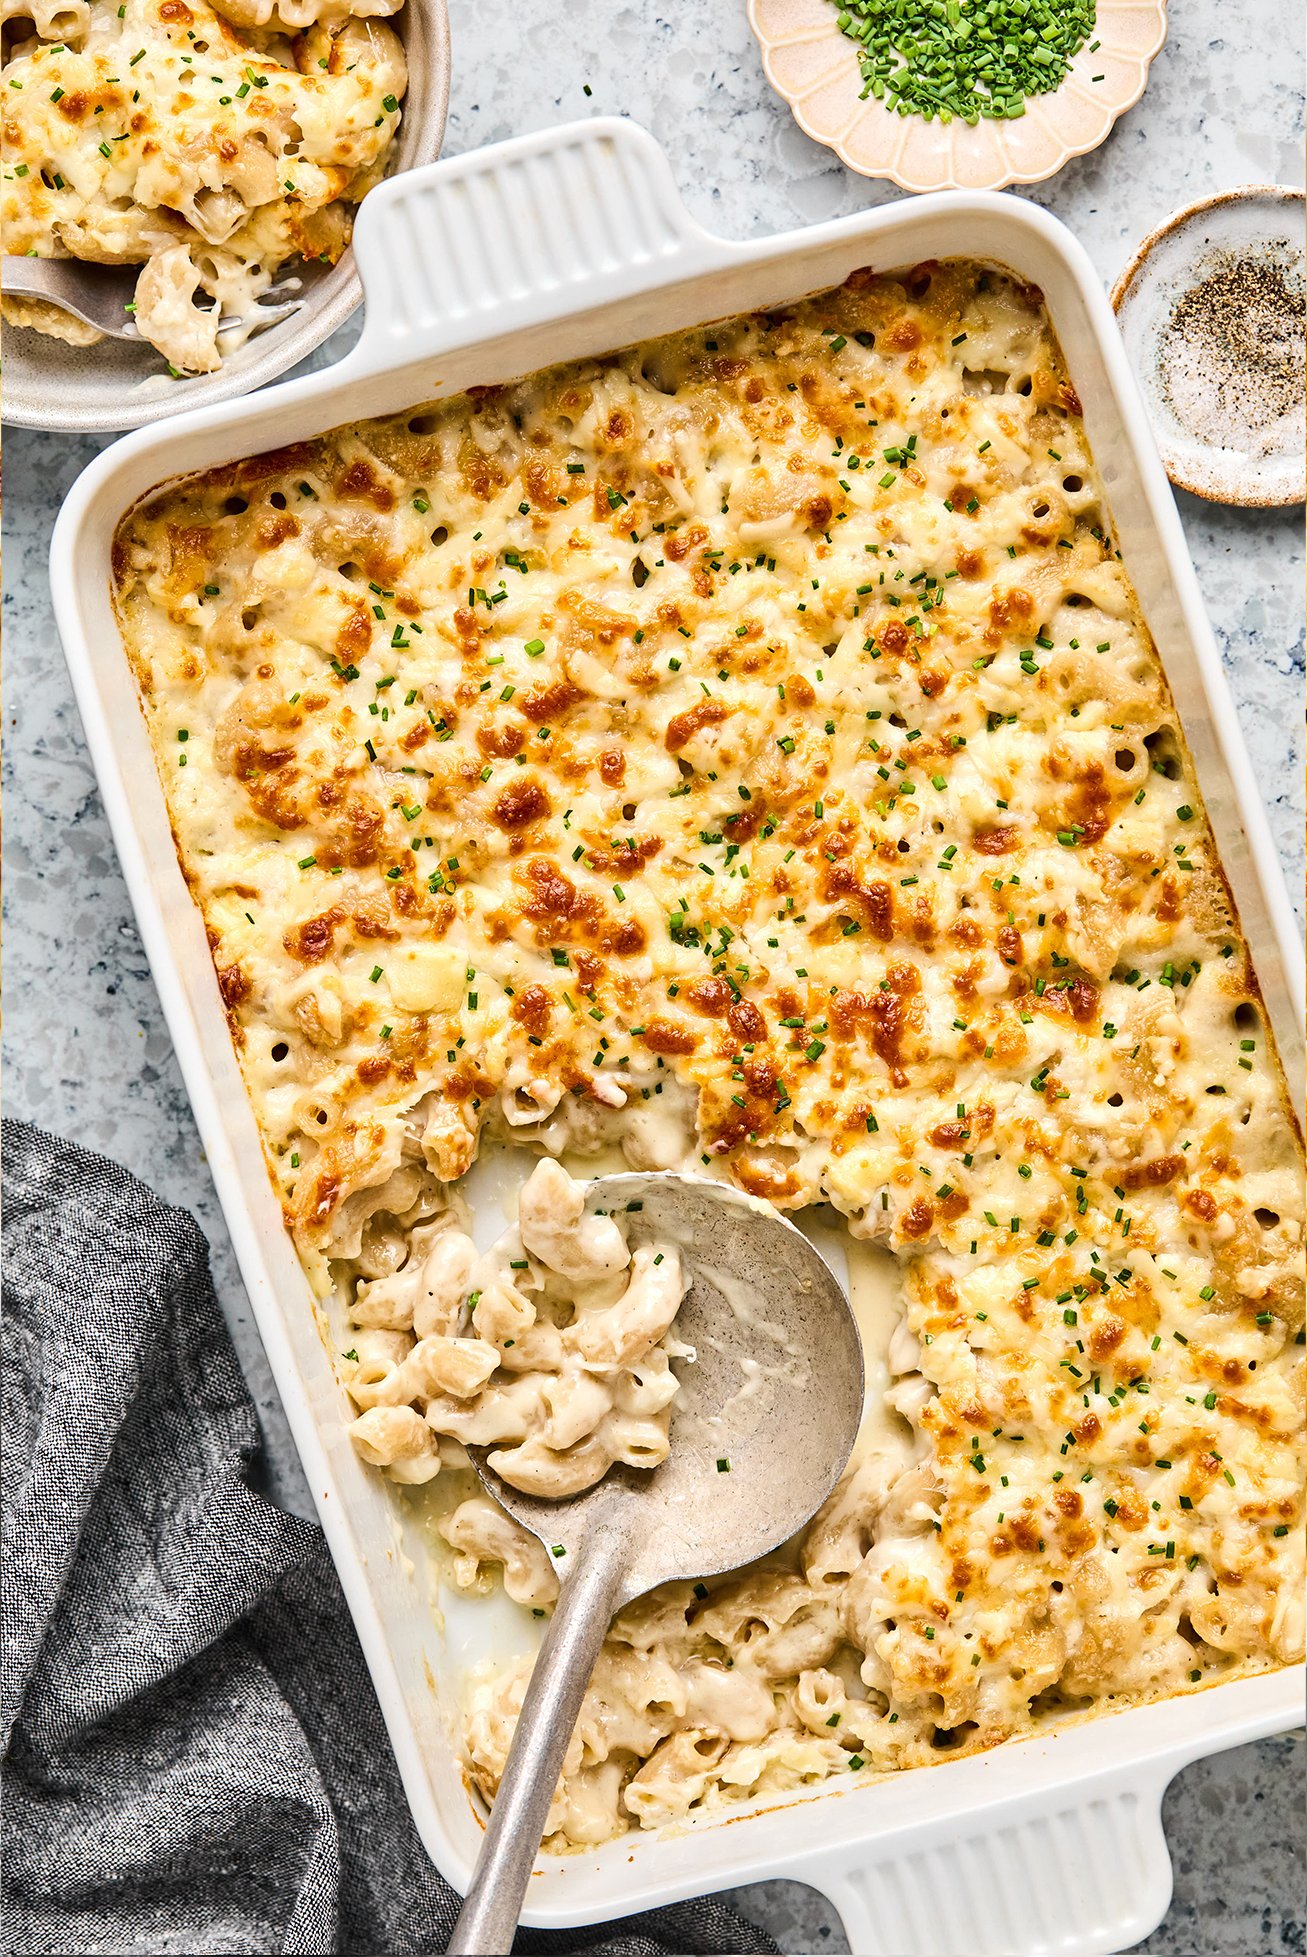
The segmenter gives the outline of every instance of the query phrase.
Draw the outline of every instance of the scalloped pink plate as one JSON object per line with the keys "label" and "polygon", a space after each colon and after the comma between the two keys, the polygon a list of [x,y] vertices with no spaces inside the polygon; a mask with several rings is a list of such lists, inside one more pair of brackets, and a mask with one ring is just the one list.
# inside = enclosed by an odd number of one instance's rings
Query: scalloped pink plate
{"label": "scalloped pink plate", "polygon": [[1057,89],[1028,99],[1025,114],[1014,121],[948,122],[898,114],[870,96],[863,100],[856,43],[840,30],[836,0],[749,0],[749,21],[761,47],[766,76],[809,136],[833,149],[850,168],[864,175],[888,177],[908,191],[999,189],[1014,183],[1030,183],[1052,176],[1069,158],[1092,151],[1106,138],[1117,119],[1139,100],[1167,30],[1167,0],[1098,0],[1096,29]]}

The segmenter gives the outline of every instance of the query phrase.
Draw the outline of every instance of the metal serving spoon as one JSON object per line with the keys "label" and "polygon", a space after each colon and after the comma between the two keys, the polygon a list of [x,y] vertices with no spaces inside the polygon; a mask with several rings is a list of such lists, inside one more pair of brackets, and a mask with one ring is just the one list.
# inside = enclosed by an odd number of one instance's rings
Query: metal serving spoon
{"label": "metal serving spoon", "polygon": [[863,1360],[858,1328],[842,1287],[811,1242],[779,1214],[723,1185],[697,1178],[653,1173],[608,1175],[588,1184],[586,1209],[621,1216],[630,1244],[669,1240],[680,1249],[690,1284],[674,1325],[674,1336],[695,1348],[696,1360],[677,1368],[682,1390],[672,1416],[670,1457],[652,1472],[615,1465],[596,1486],[567,1501],[527,1496],[505,1483],[487,1465],[484,1448],[469,1450],[488,1493],[555,1554],[561,1580],[559,1598],[535,1664],[468,1894],[447,1948],[451,1954],[509,1952],[563,1760],[603,1640],[614,1612],[663,1581],[719,1574],[773,1550],[803,1527],[829,1494],[847,1463],[863,1408]]}
{"label": "metal serving spoon", "polygon": [[[6,296],[36,299],[55,305],[109,337],[124,340],[142,340],[131,310],[141,265],[105,265],[70,259],[43,259],[25,255],[5,255],[0,263],[0,288]],[[303,302],[302,298],[279,304],[254,305],[254,330],[261,330],[292,314]],[[237,317],[223,317],[218,330],[230,330],[249,322]],[[284,285],[268,289],[274,299],[289,287]]]}

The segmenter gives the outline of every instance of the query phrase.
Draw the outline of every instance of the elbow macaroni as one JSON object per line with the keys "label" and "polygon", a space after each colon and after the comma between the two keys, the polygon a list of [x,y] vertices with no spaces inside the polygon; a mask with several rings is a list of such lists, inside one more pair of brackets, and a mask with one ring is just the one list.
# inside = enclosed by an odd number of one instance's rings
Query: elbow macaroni
{"label": "elbow macaroni", "polygon": [[[116,544],[117,599],[184,862],[205,918],[241,1062],[294,1239],[314,1283],[352,1287],[356,1325],[391,1378],[426,1334],[414,1284],[446,1232],[441,1206],[485,1139],[592,1153],[617,1139],[634,1167],[703,1164],[787,1210],[823,1201],[897,1257],[903,1298],[883,1422],[795,1551],[723,1581],[668,1586],[619,1614],[579,1722],[552,1817],[555,1844],[586,1843],[743,1797],[997,1744],[1067,1710],[1114,1707],[1288,1661],[1302,1649],[1302,1161],[1268,1026],[1162,670],[1116,547],[1076,396],[1038,294],[990,267],[955,262],[851,280],[839,290],[371,423],[158,492],[125,521]],[[445,1518],[456,1582],[547,1604],[552,1579],[529,1540],[479,1498]],[[494,1795],[529,1664],[477,1680],[467,1738],[477,1782]],[[393,1472],[414,1473],[441,1448],[415,1397],[396,1405]]]}
{"label": "elbow macaroni", "polygon": [[555,1161],[540,1162],[521,1192],[518,1228],[484,1255],[452,1224],[433,1236],[416,1232],[404,1261],[392,1274],[358,1282],[350,1317],[357,1332],[342,1375],[346,1389],[362,1411],[349,1430],[362,1457],[402,1482],[426,1482],[441,1468],[441,1441],[489,1446],[488,1464],[511,1485],[533,1495],[566,1498],[596,1484],[615,1461],[650,1470],[667,1457],[670,1412],[678,1390],[669,1359],[689,1351],[667,1337],[685,1292],[679,1253],[670,1245],[642,1245],[631,1254],[615,1218],[583,1214],[584,1192]]}
{"label": "elbow macaroni", "polygon": [[[31,5],[5,0],[4,164],[0,213],[8,252],[142,266],[135,294],[135,324],[177,372],[213,372],[257,325],[256,301],[290,259],[336,261],[349,241],[352,208],[383,173],[399,120],[407,73],[401,43],[380,15],[397,10],[392,0],[346,8],[332,0],[222,0],[79,0]],[[6,320],[86,345],[100,335],[45,303],[16,298],[2,302]]]}

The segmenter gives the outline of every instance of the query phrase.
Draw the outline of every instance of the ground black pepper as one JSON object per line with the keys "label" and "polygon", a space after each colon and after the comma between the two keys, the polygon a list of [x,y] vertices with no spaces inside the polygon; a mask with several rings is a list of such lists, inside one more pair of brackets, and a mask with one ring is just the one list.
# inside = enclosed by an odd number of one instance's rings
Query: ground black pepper
{"label": "ground black pepper", "polygon": [[1162,333],[1160,373],[1165,392],[1179,419],[1199,438],[1226,446],[1245,446],[1249,436],[1265,436],[1302,400],[1306,381],[1304,326],[1307,319],[1307,294],[1289,256],[1288,241],[1257,256],[1225,252],[1208,261],[1212,269],[1182,296]]}

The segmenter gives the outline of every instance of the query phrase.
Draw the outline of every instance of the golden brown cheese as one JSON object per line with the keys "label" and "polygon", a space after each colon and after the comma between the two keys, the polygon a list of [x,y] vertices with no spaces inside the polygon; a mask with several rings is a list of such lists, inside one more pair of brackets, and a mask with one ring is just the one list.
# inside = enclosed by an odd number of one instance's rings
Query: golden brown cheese
{"label": "golden brown cheese", "polygon": [[[483,1131],[585,1150],[617,1137],[635,1163],[707,1165],[787,1209],[825,1200],[900,1257],[906,1313],[894,1394],[906,1450],[860,1469],[810,1535],[804,1571],[738,1578],[739,1611],[767,1616],[786,1666],[748,1659],[771,1712],[756,1733],[682,1691],[574,1761],[568,1840],[658,1820],[718,1793],[788,1786],[863,1759],[894,1766],[1010,1736],[1046,1710],[1170,1692],[1301,1649],[1302,1161],[1265,1016],[1161,668],[1116,549],[1075,396],[1038,293],[985,266],[952,263],[853,280],[817,298],[433,404],[164,489],[126,519],[116,544],[117,597],[188,876],[205,916],[242,1064],[299,1251],[313,1277],[394,1269],[399,1236],[469,1167]],[[718,1591],[631,1607],[609,1653],[618,1668],[656,1647],[678,1676],[741,1655]],[[472,1757],[494,1789],[516,1688],[484,1707]],[[818,1711],[839,1687],[858,1701],[843,1727]],[[780,1637],[793,1614],[821,1635]]]}

